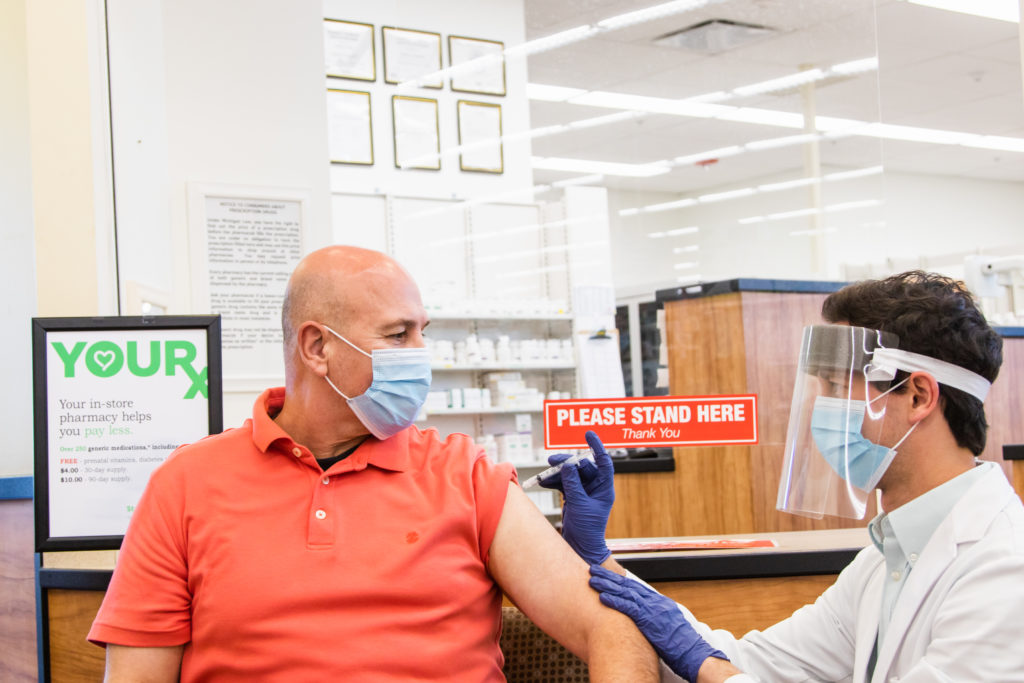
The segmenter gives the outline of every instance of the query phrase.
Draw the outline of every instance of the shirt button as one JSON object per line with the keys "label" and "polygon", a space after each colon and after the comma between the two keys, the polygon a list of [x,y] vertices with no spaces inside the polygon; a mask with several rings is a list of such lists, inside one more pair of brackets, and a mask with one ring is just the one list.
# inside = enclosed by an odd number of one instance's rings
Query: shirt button
{"label": "shirt button", "polygon": [[326,485],[330,483],[329,482],[330,478],[328,476],[324,476],[321,480],[322,484]]}
{"label": "shirt button", "polygon": [[915,553],[911,553],[908,559],[911,564],[915,564],[918,559],[918,555]]}
{"label": "shirt button", "polygon": [[320,520],[322,520],[326,518],[327,514],[323,509],[318,509],[315,513],[315,517]]}
{"label": "shirt button", "polygon": [[899,581],[901,577],[901,572],[897,571],[893,571],[891,574],[892,579],[895,581]]}
{"label": "shirt button", "polygon": [[300,457],[302,453],[301,449],[297,447],[296,447],[292,449],[292,452],[295,457]]}

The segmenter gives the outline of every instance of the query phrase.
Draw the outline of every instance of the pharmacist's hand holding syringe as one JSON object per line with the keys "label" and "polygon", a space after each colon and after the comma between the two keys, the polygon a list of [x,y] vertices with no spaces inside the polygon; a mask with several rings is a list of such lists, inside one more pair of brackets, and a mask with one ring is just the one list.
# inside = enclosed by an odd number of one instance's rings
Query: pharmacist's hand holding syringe
{"label": "pharmacist's hand holding syringe", "polygon": [[[611,556],[605,540],[605,531],[614,499],[614,469],[612,460],[595,432],[587,431],[586,437],[591,452],[578,455],[558,454],[549,457],[549,462],[553,467],[540,473],[536,478],[543,487],[557,490],[572,497],[574,502],[572,506],[563,505],[562,536],[573,549],[590,564],[600,564]],[[532,485],[530,479],[523,483],[524,490]]]}

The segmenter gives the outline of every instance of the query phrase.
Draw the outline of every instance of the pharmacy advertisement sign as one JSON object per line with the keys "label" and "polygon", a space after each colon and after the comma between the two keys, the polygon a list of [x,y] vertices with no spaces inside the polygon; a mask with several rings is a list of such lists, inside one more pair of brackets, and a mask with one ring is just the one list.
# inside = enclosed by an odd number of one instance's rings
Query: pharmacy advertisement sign
{"label": "pharmacy advertisement sign", "polygon": [[678,446],[714,446],[757,443],[757,395],[714,395],[710,396],[680,396],[544,401],[545,449],[586,448],[585,433],[591,430],[597,433],[606,447],[631,448]]}
{"label": "pharmacy advertisement sign", "polygon": [[177,447],[222,430],[222,400],[219,316],[157,316],[153,317],[37,318],[33,320],[36,545],[38,550],[118,549],[133,511],[153,470]]}

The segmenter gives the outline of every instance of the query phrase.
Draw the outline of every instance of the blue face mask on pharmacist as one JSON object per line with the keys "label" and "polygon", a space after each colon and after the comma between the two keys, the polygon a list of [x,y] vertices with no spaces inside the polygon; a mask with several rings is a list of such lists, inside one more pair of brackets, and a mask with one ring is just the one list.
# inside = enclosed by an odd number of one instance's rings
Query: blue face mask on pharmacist
{"label": "blue face mask on pharmacist", "polygon": [[828,464],[839,476],[863,491],[870,491],[874,489],[896,455],[896,450],[916,427],[916,422],[893,447],[889,448],[873,443],[861,433],[867,405],[865,401],[840,399],[820,396],[816,399],[811,420],[811,431],[815,444]]}
{"label": "blue face mask on pharmacist", "polygon": [[323,327],[360,353],[372,359],[372,381],[370,387],[361,395],[350,397],[341,392],[325,374],[325,379],[335,392],[344,398],[355,415],[376,438],[383,440],[395,435],[412,424],[424,403],[431,384],[430,351],[425,348],[374,349],[372,355],[361,349],[329,327],[323,324]]}

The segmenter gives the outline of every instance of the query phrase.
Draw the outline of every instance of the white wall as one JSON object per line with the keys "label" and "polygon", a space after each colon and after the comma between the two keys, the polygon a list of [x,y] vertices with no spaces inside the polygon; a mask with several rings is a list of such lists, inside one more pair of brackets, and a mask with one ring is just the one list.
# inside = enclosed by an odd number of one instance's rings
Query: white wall
{"label": "white wall", "polygon": [[0,5],[0,93],[0,150],[0,232],[0,269],[11,286],[0,302],[0,376],[4,376],[8,400],[4,401],[5,431],[5,446],[0,458],[0,476],[32,474],[32,400],[30,319],[36,312],[35,262],[32,208],[26,44],[26,21],[24,0],[1,0]]}
{"label": "white wall", "polygon": [[189,182],[301,190],[311,193],[304,246],[306,252],[330,242],[330,210],[326,116],[323,80],[322,4],[319,0],[211,2],[200,0],[108,0],[110,60],[121,277],[172,295],[173,312],[190,312],[187,228],[187,189]]}
{"label": "white wall", "polygon": [[[737,224],[737,217],[764,214],[806,205],[806,190],[793,190],[632,217],[619,217],[618,210],[678,199],[678,194],[611,191],[609,197],[612,231],[613,276],[617,292],[628,294],[675,286],[677,277],[699,273],[703,282],[741,277],[844,280],[866,270],[871,276],[921,266],[962,278],[962,255],[966,253],[1000,254],[1016,247],[1015,253],[1024,253],[1024,184],[1020,183],[889,172],[828,187],[825,204],[871,197],[885,200],[883,206],[830,215],[825,224],[839,229],[822,237],[823,269],[813,268],[813,238],[788,234],[808,219],[746,225]],[[693,225],[700,227],[698,234],[658,239],[647,237],[648,233]],[[672,247],[697,244],[699,252],[672,254]],[[697,269],[673,270],[674,262],[699,261]],[[723,192],[736,186],[717,188]]]}

